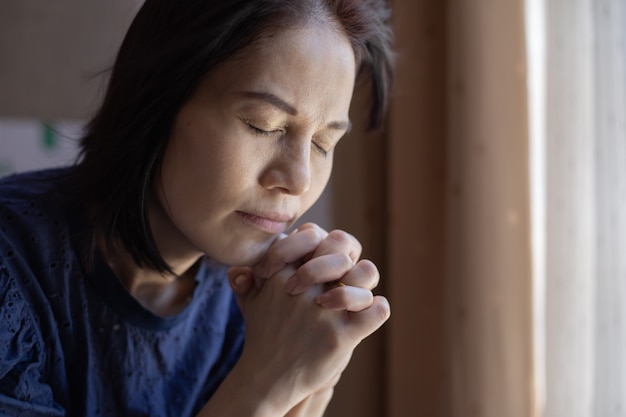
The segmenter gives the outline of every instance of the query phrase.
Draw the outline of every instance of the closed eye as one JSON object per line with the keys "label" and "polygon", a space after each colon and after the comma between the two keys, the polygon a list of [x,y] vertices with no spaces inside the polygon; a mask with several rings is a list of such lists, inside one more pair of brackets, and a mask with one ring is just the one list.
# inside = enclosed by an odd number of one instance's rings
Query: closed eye
{"label": "closed eye", "polygon": [[[250,120],[244,118],[243,121],[246,125],[255,135],[265,137],[279,137],[285,134],[287,126],[279,129],[266,130],[261,128],[256,125]],[[321,144],[314,140],[311,143],[314,149],[317,153],[323,157],[327,156],[329,151]]]}
{"label": "closed eye", "polygon": [[253,125],[249,124],[248,123],[248,127],[256,134],[261,135],[268,135],[273,132],[270,131],[267,131],[259,128]]}
{"label": "closed eye", "polygon": [[322,156],[325,157],[327,156],[328,152],[326,149],[316,142],[312,142],[313,145],[315,150]]}
{"label": "closed eye", "polygon": [[284,129],[283,129],[266,130],[259,127],[254,124],[249,120],[244,120],[245,123],[251,131],[255,134],[259,136],[270,136],[281,135],[284,133]]}

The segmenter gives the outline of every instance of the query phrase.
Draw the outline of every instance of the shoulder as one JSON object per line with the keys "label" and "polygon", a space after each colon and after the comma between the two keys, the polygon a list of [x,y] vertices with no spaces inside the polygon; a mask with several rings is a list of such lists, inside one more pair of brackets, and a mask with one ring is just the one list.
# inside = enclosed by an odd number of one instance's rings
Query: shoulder
{"label": "shoulder", "polygon": [[29,229],[40,234],[46,230],[46,225],[56,225],[65,217],[63,213],[64,203],[62,192],[69,177],[70,169],[64,169],[52,169],[11,175],[0,179],[0,229],[6,237],[16,240],[24,237],[25,231]]}
{"label": "shoulder", "polygon": [[47,194],[65,182],[71,176],[72,170],[71,166],[64,168],[60,168],[48,169],[11,174],[7,176],[0,178],[0,201],[9,205],[20,202],[38,198]]}
{"label": "shoulder", "polygon": [[62,193],[68,178],[70,170],[66,168],[46,170],[13,175],[0,179],[0,256],[5,257],[5,263],[15,263],[20,258],[22,264],[28,266],[32,269],[40,268],[45,259],[59,258],[58,253],[67,250],[68,218],[66,203]]}
{"label": "shoulder", "polygon": [[42,353],[42,339],[37,331],[29,304],[19,283],[13,278],[12,273],[6,265],[0,261],[0,300],[0,328],[4,331],[0,332],[0,380],[4,382],[10,369],[25,359],[32,359],[39,360]]}
{"label": "shoulder", "polygon": [[48,378],[47,374],[49,369],[45,343],[39,330],[30,305],[19,283],[12,275],[10,268],[0,261],[0,415],[61,415],[62,411],[55,403],[52,388],[45,382]]}
{"label": "shoulder", "polygon": [[0,415],[64,415],[63,409],[56,402],[64,396],[64,373],[57,320],[66,309],[61,306],[58,311],[53,309],[52,302],[62,303],[55,298],[67,285],[72,270],[66,268],[72,257],[62,189],[68,170],[56,169],[14,175],[0,179]]}

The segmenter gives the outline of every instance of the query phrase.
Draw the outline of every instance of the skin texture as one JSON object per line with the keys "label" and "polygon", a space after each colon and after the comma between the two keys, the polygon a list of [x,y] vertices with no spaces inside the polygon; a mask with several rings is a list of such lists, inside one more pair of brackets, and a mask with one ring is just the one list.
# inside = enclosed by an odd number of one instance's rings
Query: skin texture
{"label": "skin texture", "polygon": [[228,277],[246,322],[246,342],[242,357],[199,415],[242,416],[321,416],[355,347],[388,319],[390,312],[387,300],[370,292],[378,284],[379,274],[373,262],[359,259],[362,247],[354,237],[343,231],[326,231],[310,223],[285,236],[287,229],[316,201],[326,185],[332,169],[333,149],[349,127],[348,113],[355,80],[355,59],[349,41],[332,26],[319,23],[279,32],[212,70],[178,113],[163,159],[149,211],[152,230],[159,250],[175,274],[168,276],[136,267],[121,254],[109,254],[107,258],[133,296],[158,315],[175,314],[186,306],[194,264],[202,254],[232,266]]}
{"label": "skin texture", "polygon": [[[163,160],[158,192],[161,210],[155,208],[154,223],[158,223],[156,240],[160,247],[167,247],[166,260],[175,269],[185,269],[202,253],[229,265],[253,265],[265,254],[275,238],[289,227],[317,200],[327,183],[332,169],[333,150],[348,125],[348,114],[355,78],[355,65],[353,52],[347,41],[327,29],[313,27],[304,31],[293,31],[294,36],[276,37],[211,71],[178,115]],[[325,46],[332,43],[336,46],[330,50]]]}

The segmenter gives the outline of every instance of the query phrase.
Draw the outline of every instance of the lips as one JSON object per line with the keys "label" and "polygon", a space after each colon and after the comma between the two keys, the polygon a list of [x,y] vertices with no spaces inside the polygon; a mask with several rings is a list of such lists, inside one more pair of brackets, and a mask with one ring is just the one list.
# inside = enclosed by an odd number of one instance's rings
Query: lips
{"label": "lips", "polygon": [[273,234],[278,234],[285,231],[293,219],[293,216],[280,213],[257,213],[253,214],[248,212],[236,211],[237,215],[246,223],[266,233]]}

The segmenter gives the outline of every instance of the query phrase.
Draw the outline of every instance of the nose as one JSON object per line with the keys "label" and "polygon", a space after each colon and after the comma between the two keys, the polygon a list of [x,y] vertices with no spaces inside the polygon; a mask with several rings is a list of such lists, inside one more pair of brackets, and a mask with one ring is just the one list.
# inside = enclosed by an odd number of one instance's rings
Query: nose
{"label": "nose", "polygon": [[288,138],[284,138],[285,142],[277,144],[274,154],[261,176],[260,182],[262,186],[268,189],[277,189],[285,193],[293,195],[300,195],[308,191],[311,185],[311,146],[309,140],[292,140]]}

